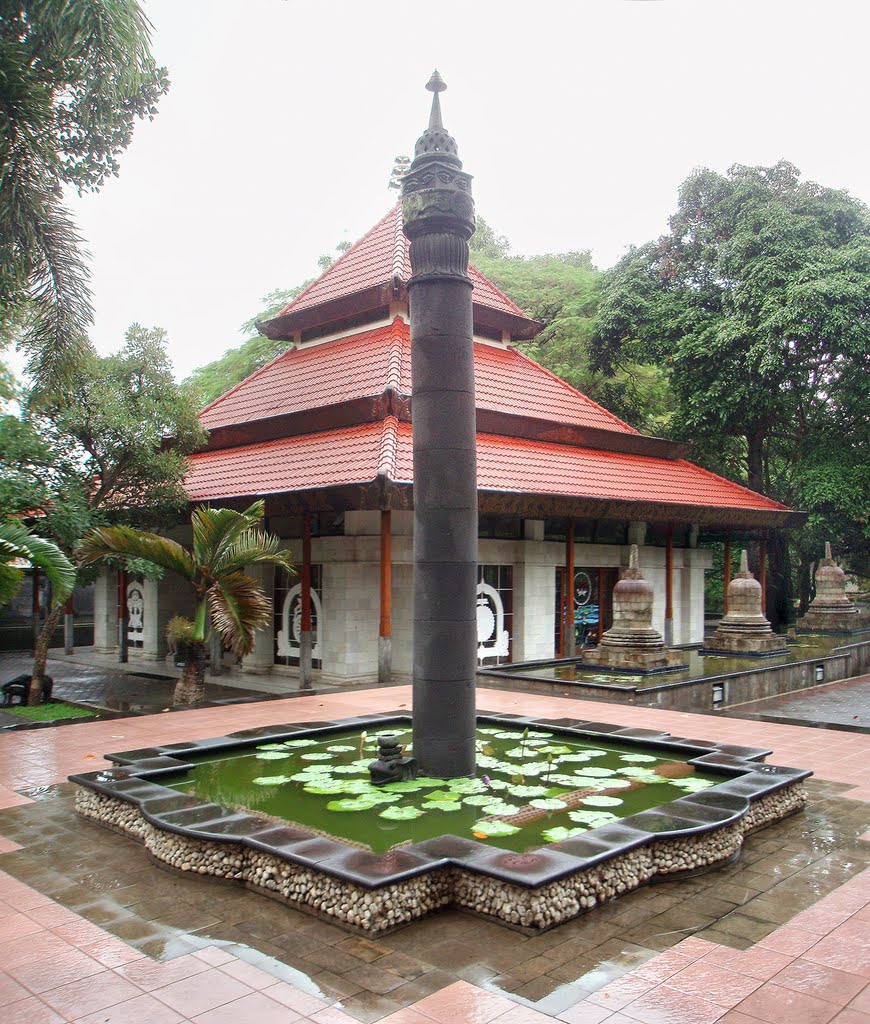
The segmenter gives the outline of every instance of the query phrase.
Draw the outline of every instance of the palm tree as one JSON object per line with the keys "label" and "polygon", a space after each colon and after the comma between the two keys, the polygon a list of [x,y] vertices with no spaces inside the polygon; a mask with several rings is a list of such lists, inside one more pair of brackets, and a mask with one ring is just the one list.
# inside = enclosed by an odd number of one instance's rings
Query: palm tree
{"label": "palm tree", "polygon": [[76,573],[75,567],[56,545],[35,535],[19,522],[0,523],[0,606],[10,602],[17,592],[24,578],[23,568],[27,565],[40,570],[46,575],[52,587],[53,603],[62,604],[72,592],[75,585]]}
{"label": "palm tree", "polygon": [[204,698],[206,640],[209,624],[218,634],[226,648],[241,656],[251,652],[256,631],[267,626],[271,618],[271,602],[244,567],[256,564],[273,564],[294,572],[287,553],[279,550],[280,539],[262,529],[264,502],[260,499],[243,512],[225,508],[198,507],[191,515],[193,542],[190,550],[170,539],[124,526],[96,528],[85,535],[77,550],[81,564],[90,564],[109,557],[141,559],[182,576],[192,584],[196,598],[193,641],[189,644],[183,672],[173,698],[178,705],[194,703]]}
{"label": "palm tree", "polygon": [[[72,592],[76,582],[76,569],[60,548],[51,542],[35,535],[18,521],[0,523],[0,607],[13,599],[24,578],[24,568],[28,565],[43,572],[51,585],[53,609],[49,616],[46,633],[50,635],[56,626],[61,607]],[[45,657],[37,660],[29,690],[27,703],[40,704],[42,694],[41,679],[45,669]],[[47,653],[48,642],[46,638],[45,648]]]}

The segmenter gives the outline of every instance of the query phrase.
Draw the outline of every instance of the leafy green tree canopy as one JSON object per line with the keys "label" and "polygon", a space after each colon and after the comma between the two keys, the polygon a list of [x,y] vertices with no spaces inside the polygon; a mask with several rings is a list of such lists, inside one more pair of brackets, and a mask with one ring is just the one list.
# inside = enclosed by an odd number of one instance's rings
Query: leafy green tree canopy
{"label": "leafy green tree canopy", "polygon": [[0,289],[0,331],[10,317],[25,317],[24,341],[30,350],[36,383],[49,388],[57,383],[68,361],[87,350],[84,334],[91,320],[88,275],[80,239],[62,202],[63,186],[93,191],[118,170],[120,154],[130,143],[136,119],[154,116],[158,99],[169,88],[165,69],[157,67],[150,52],[149,25],[136,0],[89,0],[72,3],[53,3],[42,0],[0,0]]}
{"label": "leafy green tree canopy", "polygon": [[[863,204],[846,193],[801,180],[798,169],[784,161],[772,167],[734,166],[724,175],[706,169],[694,172],[681,186],[678,207],[666,235],[628,253],[604,278],[593,367],[611,373],[631,362],[665,367],[677,406],[673,430],[699,442],[698,457],[712,467],[739,473],[752,488],[824,518],[823,530],[853,550],[856,537],[867,539],[870,493],[868,489],[868,357],[870,353],[870,215]],[[774,576],[788,574],[782,564],[772,566]],[[842,517],[852,525],[843,531]]]}

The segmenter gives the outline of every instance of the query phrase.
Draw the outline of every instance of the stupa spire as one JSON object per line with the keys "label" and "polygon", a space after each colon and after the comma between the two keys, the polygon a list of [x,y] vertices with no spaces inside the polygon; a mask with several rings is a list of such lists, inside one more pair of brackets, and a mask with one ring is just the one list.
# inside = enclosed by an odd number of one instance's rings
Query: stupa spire
{"label": "stupa spire", "polygon": [[746,549],[742,549],[741,553],[739,575],[744,576],[749,574],[748,557]]}
{"label": "stupa spire", "polygon": [[457,170],[461,169],[462,164],[458,156],[458,147],[455,141],[443,127],[440,99],[440,94],[448,87],[436,69],[425,87],[433,94],[429,125],[417,141],[415,147],[414,161],[412,170],[435,160],[446,163]]}
{"label": "stupa spire", "polygon": [[429,131],[440,129],[443,130],[443,125],[440,104],[439,94],[446,89],[446,85],[440,75],[436,68],[425,88],[433,93],[432,104],[430,114]]}

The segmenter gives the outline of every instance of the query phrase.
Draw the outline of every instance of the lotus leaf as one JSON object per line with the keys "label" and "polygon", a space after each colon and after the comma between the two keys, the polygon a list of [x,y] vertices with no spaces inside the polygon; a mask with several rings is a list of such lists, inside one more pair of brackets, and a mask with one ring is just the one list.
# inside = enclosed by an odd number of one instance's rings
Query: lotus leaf
{"label": "lotus leaf", "polygon": [[287,750],[286,744],[282,743],[270,743],[268,744],[258,745],[255,749],[264,751]]}
{"label": "lotus leaf", "polygon": [[332,771],[337,774],[345,774],[349,775],[354,774],[359,774],[368,769],[359,767],[354,764],[347,764],[345,765],[338,765],[333,768]]}
{"label": "lotus leaf", "polygon": [[349,798],[329,801],[326,806],[326,810],[338,812],[349,812],[370,810],[373,805],[367,797],[361,796],[354,798]]}
{"label": "lotus leaf", "polygon": [[290,781],[290,777],[282,775],[277,775],[277,776],[253,778],[252,782],[257,785],[266,786],[274,786],[283,784]]}
{"label": "lotus leaf", "polygon": [[592,757],[586,753],[571,753],[573,754],[566,755],[561,758],[562,762],[581,763],[589,761]]}
{"label": "lotus leaf", "polygon": [[422,786],[418,780],[408,780],[385,784],[385,789],[389,792],[404,793],[417,792],[428,787]]}
{"label": "lotus leaf", "polygon": [[539,747],[537,753],[544,754],[562,755],[563,754],[571,754],[574,749],[570,747],[551,744],[543,746]]}
{"label": "lotus leaf", "polygon": [[312,752],[300,755],[300,759],[304,761],[323,761],[327,760],[332,761],[334,759],[331,754],[324,752]]}
{"label": "lotus leaf", "polygon": [[390,806],[379,813],[379,817],[392,820],[411,820],[423,815],[425,811],[409,806]]}
{"label": "lotus leaf", "polygon": [[418,786],[425,788],[439,787],[445,784],[445,780],[430,777],[420,776],[415,780]]}
{"label": "lotus leaf", "polygon": [[540,786],[535,786],[515,785],[510,787],[510,795],[513,796],[523,798],[545,796],[548,791],[546,787]]}
{"label": "lotus leaf", "polygon": [[638,781],[650,784],[663,783],[671,781],[648,768],[636,767],[626,767],[620,770],[622,775]]}
{"label": "lotus leaf", "polygon": [[586,832],[586,828],[581,827],[567,828],[563,826],[557,826],[546,829],[542,832],[542,836],[547,842],[554,843],[565,841],[576,837]]}
{"label": "lotus leaf", "polygon": [[494,820],[490,821],[482,820],[475,823],[472,827],[472,832],[488,837],[505,836],[513,834],[519,831],[518,827],[505,822]]}
{"label": "lotus leaf", "polygon": [[517,813],[521,810],[520,806],[497,800],[481,805],[482,811],[487,814],[496,816],[505,817],[513,815]]}
{"label": "lotus leaf", "polygon": [[486,791],[486,786],[480,779],[472,778],[456,778],[458,779],[447,780],[447,785],[450,790],[457,793],[480,793]]}
{"label": "lotus leaf", "polygon": [[608,807],[621,805],[623,802],[621,798],[602,795],[591,795],[583,798],[581,802],[585,805],[596,807]]}
{"label": "lotus leaf", "polygon": [[628,753],[620,756],[621,761],[629,763],[652,763],[660,759],[651,755],[636,753]]}
{"label": "lotus leaf", "polygon": [[585,810],[569,811],[568,817],[573,821],[594,828],[614,821],[619,820],[617,816],[607,811]]}
{"label": "lotus leaf", "polygon": [[553,739],[554,737],[553,733],[544,731],[535,731],[529,730],[526,734],[528,738],[534,739],[541,738],[548,740]]}
{"label": "lotus leaf", "polygon": [[504,780],[498,779],[491,779],[487,785],[489,789],[496,791],[503,791],[511,788],[510,783]]}
{"label": "lotus leaf", "polygon": [[358,748],[352,745],[337,744],[327,747],[327,750],[332,753],[342,753],[355,751]]}
{"label": "lotus leaf", "polygon": [[341,781],[324,779],[310,782],[303,786],[304,791],[311,794],[324,795],[340,793],[345,792],[344,785]]}
{"label": "lotus leaf", "polygon": [[460,795],[458,792],[445,790],[440,790],[427,794],[427,799],[434,801],[459,801]]}
{"label": "lotus leaf", "polygon": [[256,759],[261,760],[271,760],[286,759],[292,756],[291,752],[287,751],[282,752],[276,751],[266,751],[255,755]]}
{"label": "lotus leaf", "polygon": [[461,810],[461,803],[449,800],[431,800],[422,803],[422,808],[426,810],[434,810],[448,812],[457,811]]}
{"label": "lotus leaf", "polygon": [[688,777],[680,779],[668,779],[667,781],[683,790],[690,792],[696,792],[710,787],[715,784],[711,781],[692,777]]}
{"label": "lotus leaf", "polygon": [[466,796],[462,802],[469,805],[478,806],[484,806],[494,802],[492,796],[488,794],[475,794],[477,795]]}
{"label": "lotus leaf", "polygon": [[309,738],[301,738],[299,739],[293,739],[284,741],[283,746],[296,748],[313,746],[318,745],[321,741]]}
{"label": "lotus leaf", "polygon": [[534,799],[530,800],[530,806],[544,810],[564,810],[568,807],[564,801],[556,798],[542,798],[540,799]]}
{"label": "lotus leaf", "polygon": [[614,776],[617,774],[616,770],[592,766],[576,769],[575,776],[583,778],[587,777],[592,778],[602,778]]}

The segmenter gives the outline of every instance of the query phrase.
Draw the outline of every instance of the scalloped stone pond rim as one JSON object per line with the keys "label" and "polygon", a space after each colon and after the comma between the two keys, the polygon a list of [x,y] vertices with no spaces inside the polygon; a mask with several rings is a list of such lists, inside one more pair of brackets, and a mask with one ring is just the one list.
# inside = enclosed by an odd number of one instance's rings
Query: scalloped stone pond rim
{"label": "scalloped stone pond rim", "polygon": [[367,935],[381,935],[451,903],[513,927],[535,932],[550,928],[646,883],[708,870],[738,857],[745,835],[802,809],[806,801],[803,782],[811,772],[763,764],[770,750],[738,747],[594,722],[480,714],[479,724],[517,730],[542,729],[576,742],[618,743],[632,751],[668,753],[723,779],[710,787],[580,834],[521,854],[454,835],[442,835],[377,854],[289,823],[283,824],[246,810],[230,809],[170,788],[192,766],[188,760],[232,751],[247,752],[266,742],[325,736],[351,729],[382,731],[409,724],[409,716],[389,713],[364,718],[264,727],[213,739],[165,745],[105,755],[114,767],[69,777],[77,785],[76,808],[83,816],[142,841],[153,859],[171,870],[226,879]]}

